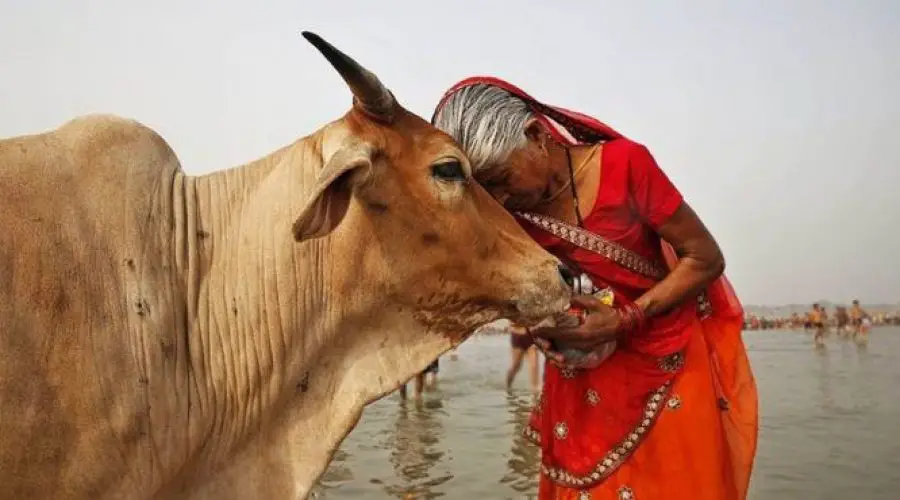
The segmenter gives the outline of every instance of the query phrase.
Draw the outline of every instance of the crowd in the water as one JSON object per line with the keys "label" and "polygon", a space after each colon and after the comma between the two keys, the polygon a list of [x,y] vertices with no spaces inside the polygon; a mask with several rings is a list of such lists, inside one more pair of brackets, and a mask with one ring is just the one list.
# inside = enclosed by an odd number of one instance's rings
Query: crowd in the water
{"label": "crowd in the water", "polygon": [[804,314],[793,313],[787,317],[761,317],[751,314],[745,316],[744,326],[745,330],[784,329],[812,331],[815,345],[819,347],[824,346],[826,335],[833,331],[842,339],[855,341],[858,345],[865,345],[868,341],[868,334],[872,327],[883,326],[900,325],[900,313],[896,311],[879,312],[871,314],[862,307],[858,300],[854,300],[850,307],[839,305],[834,306],[832,311],[818,303],[812,304],[811,308]]}
{"label": "crowd in the water", "polygon": [[870,314],[860,307],[859,302],[855,301],[850,307],[840,305],[834,306],[833,311],[829,311],[827,307],[814,303],[808,312],[801,314],[795,312],[787,316],[762,315],[750,314],[745,315],[744,326],[746,330],[789,329],[800,330],[798,329],[811,330],[820,324],[826,328],[832,328],[839,331],[849,329],[855,326],[895,326],[900,325],[900,311],[874,312]]}

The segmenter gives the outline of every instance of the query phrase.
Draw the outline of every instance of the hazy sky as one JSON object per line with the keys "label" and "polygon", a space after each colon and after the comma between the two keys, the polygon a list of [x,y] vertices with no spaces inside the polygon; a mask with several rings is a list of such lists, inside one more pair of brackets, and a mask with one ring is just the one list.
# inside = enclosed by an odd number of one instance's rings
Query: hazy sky
{"label": "hazy sky", "polygon": [[110,112],[137,119],[159,131],[174,147],[188,173],[203,173],[256,159],[343,114],[351,103],[348,91],[320,55],[298,35],[301,29],[314,30],[376,72],[410,110],[428,116],[445,88],[471,74],[491,74],[508,79],[540,99],[595,115],[648,147],[714,233],[725,251],[730,277],[746,303],[808,302],[821,299],[900,302],[900,200],[900,0],[642,1],[376,1],[22,0],[0,0],[0,137],[51,129],[79,113]]}

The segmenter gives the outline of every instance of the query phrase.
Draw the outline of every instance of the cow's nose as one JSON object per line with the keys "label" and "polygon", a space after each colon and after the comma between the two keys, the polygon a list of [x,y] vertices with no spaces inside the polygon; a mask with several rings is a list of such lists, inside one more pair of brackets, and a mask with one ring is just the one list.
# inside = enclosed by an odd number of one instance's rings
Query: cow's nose
{"label": "cow's nose", "polygon": [[575,283],[576,277],[575,273],[564,263],[560,262],[558,265],[558,271],[562,280],[568,287],[573,288],[575,287]]}

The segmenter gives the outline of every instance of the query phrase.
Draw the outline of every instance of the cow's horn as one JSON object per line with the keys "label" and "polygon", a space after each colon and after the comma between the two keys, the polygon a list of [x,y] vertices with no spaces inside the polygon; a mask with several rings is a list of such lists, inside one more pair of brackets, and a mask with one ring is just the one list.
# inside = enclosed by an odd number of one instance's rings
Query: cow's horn
{"label": "cow's horn", "polygon": [[314,33],[303,31],[302,35],[324,55],[341,76],[352,91],[358,105],[370,116],[381,121],[390,121],[393,115],[395,100],[392,94],[379,80],[374,74],[364,68],[351,58]]}

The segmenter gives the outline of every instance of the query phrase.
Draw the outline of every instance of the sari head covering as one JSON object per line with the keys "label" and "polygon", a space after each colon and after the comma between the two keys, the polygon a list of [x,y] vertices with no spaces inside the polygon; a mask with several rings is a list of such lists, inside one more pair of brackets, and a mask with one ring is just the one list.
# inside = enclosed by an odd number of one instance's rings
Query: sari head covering
{"label": "sari head covering", "polygon": [[462,80],[447,91],[440,100],[431,119],[433,125],[437,115],[451,96],[463,88],[476,85],[487,85],[499,88],[520,99],[527,104],[537,120],[545,126],[555,140],[561,144],[568,145],[576,145],[591,144],[624,137],[611,127],[589,116],[559,107],[546,105],[538,101],[519,88],[501,79],[488,76],[476,76]]}

